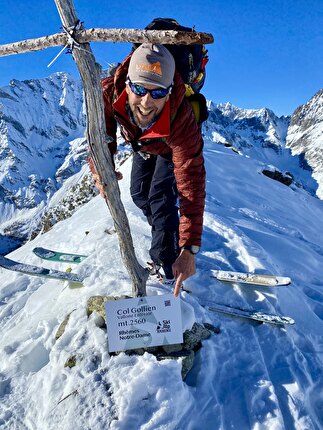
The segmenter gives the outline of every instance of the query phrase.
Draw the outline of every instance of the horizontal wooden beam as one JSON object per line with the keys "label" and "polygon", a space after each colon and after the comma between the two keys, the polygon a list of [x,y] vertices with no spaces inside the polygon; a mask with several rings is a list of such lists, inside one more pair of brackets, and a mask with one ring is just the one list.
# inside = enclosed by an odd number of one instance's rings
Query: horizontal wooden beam
{"label": "horizontal wooden beam", "polygon": [[[186,45],[195,44],[209,44],[214,42],[213,36],[208,33],[179,31],[171,30],[145,30],[117,28],[113,29],[99,28],[94,28],[86,30],[78,30],[75,38],[79,44],[91,42],[118,42],[141,43],[148,42],[162,44],[182,44]],[[0,56],[7,56],[15,54],[38,51],[49,47],[64,46],[68,44],[68,35],[64,32],[48,36],[11,43],[10,44],[0,45]]]}

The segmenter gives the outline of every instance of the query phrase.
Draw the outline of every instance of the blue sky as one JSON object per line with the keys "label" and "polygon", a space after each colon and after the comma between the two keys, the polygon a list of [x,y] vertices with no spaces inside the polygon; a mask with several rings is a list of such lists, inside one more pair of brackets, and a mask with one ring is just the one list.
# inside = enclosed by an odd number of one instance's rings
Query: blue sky
{"label": "blue sky", "polygon": [[[323,0],[146,0],[75,0],[74,4],[79,18],[83,21],[86,28],[96,27],[117,28],[143,28],[155,17],[173,17],[183,24],[189,26],[195,25],[196,30],[212,33],[216,42],[208,47],[210,59],[207,68],[207,80],[203,90],[206,97],[217,103],[229,102],[241,108],[255,108],[268,107],[278,115],[291,114],[297,107],[310,99],[323,85]],[[1,4],[0,27],[0,45],[30,38],[39,37],[59,32],[61,24],[54,0],[33,0],[29,2],[22,0],[10,0]],[[6,86],[12,78],[20,80],[43,77],[57,71],[65,71],[77,76],[77,70],[71,56],[63,54],[49,69],[48,64],[61,49],[57,47],[40,52],[0,57],[0,86]],[[92,48],[98,61],[105,68],[109,62],[121,61],[130,51],[130,44],[93,43]]]}

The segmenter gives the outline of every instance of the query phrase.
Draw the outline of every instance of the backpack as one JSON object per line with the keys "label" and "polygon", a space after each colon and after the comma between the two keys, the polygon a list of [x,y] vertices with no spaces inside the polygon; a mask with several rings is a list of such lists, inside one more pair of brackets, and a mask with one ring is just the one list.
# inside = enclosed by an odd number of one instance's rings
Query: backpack
{"label": "backpack", "polygon": [[[181,75],[187,89],[187,96],[200,92],[205,80],[205,67],[208,61],[207,51],[203,45],[166,45],[165,46],[172,54],[175,60],[176,68]],[[171,30],[192,32],[196,31],[193,28],[182,26],[175,19],[169,18],[156,18],[144,28],[147,30]]]}
{"label": "backpack", "polygon": [[[200,93],[200,91],[204,84],[206,75],[205,67],[208,61],[207,51],[204,45],[192,44],[194,45],[181,45],[165,44],[164,46],[170,51],[174,58],[177,71],[180,73],[186,87],[186,91],[185,95],[191,103],[195,118],[198,123],[201,123],[208,118],[208,113],[205,96]],[[144,28],[147,30],[170,30],[194,32],[194,28],[186,27],[179,24],[175,19],[169,18],[156,18]],[[136,49],[140,44],[134,44]]]}

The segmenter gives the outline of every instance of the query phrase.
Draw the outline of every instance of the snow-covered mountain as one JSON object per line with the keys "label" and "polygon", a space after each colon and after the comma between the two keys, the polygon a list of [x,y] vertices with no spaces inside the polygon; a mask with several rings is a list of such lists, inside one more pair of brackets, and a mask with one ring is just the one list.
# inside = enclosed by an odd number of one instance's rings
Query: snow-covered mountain
{"label": "snow-covered mountain", "polygon": [[21,239],[29,237],[32,231],[37,229],[40,218],[55,192],[60,188],[64,181],[80,170],[85,161],[87,150],[84,134],[86,121],[81,84],[70,76],[64,73],[56,73],[44,79],[22,81],[12,80],[9,85],[0,89],[0,218],[1,234],[5,236],[14,236]]}
{"label": "snow-covered mountain", "polygon": [[314,195],[318,184],[313,180],[311,170],[306,163],[302,154],[292,157],[290,150],[286,148],[286,137],[289,127],[290,117],[277,117],[271,110],[264,108],[259,110],[245,109],[238,108],[229,103],[215,105],[211,102],[209,105],[210,109],[210,116],[206,127],[208,131],[208,135],[214,142],[222,144],[242,154],[249,156],[262,162],[262,170],[265,172],[273,172],[272,177],[290,178],[294,184],[305,189]]}
{"label": "snow-covered mountain", "polygon": [[286,146],[291,149],[293,155],[303,154],[307,162],[313,171],[313,176],[319,184],[317,194],[320,199],[323,199],[323,89],[321,89],[305,104],[296,109],[292,116],[287,136],[287,142]]}
{"label": "snow-covered mountain", "polygon": [[214,125],[219,134],[219,141],[236,147],[245,149],[258,147],[260,157],[267,158],[268,152],[266,148],[274,149],[278,153],[280,153],[285,141],[290,118],[285,116],[278,118],[271,110],[264,108],[259,110],[249,109],[241,109],[234,106],[230,103],[220,104],[215,105],[209,102],[210,112],[210,120]]}
{"label": "snow-covered mountain", "polygon": [[[9,85],[0,89],[0,252],[4,253],[16,247],[18,243],[47,230],[57,221],[70,215],[75,208],[89,200],[96,193],[86,166],[87,143],[84,137],[85,119],[83,96],[80,82],[65,73],[57,73],[43,79],[24,81],[11,81]],[[243,155],[248,156],[259,161],[259,170],[268,176],[294,186],[303,188],[311,194],[315,194],[317,185],[301,151],[294,158],[286,147],[286,137],[290,120],[289,116],[279,118],[269,109],[254,110],[237,108],[229,103],[216,105],[209,101],[210,116],[203,129],[205,137],[217,144],[222,144]],[[320,168],[317,164],[314,171],[317,179]]]}

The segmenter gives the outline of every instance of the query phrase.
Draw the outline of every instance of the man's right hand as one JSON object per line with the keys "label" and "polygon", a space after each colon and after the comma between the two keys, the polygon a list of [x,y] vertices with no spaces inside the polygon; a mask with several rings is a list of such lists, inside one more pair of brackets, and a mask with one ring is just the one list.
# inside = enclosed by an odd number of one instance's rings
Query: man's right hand
{"label": "man's right hand", "polygon": [[[102,181],[96,169],[93,161],[92,158],[89,158],[89,167],[92,174],[93,179],[95,183],[96,188],[97,188],[101,196],[105,199],[107,198],[104,188],[102,184]],[[117,180],[119,180],[123,179],[123,176],[121,172],[117,171],[115,171],[115,175]]]}
{"label": "man's right hand", "polygon": [[175,278],[176,278],[176,282],[174,290],[174,296],[177,297],[180,293],[183,281],[194,275],[196,273],[195,256],[189,250],[183,249],[180,254],[175,261],[172,266],[173,273]]}

